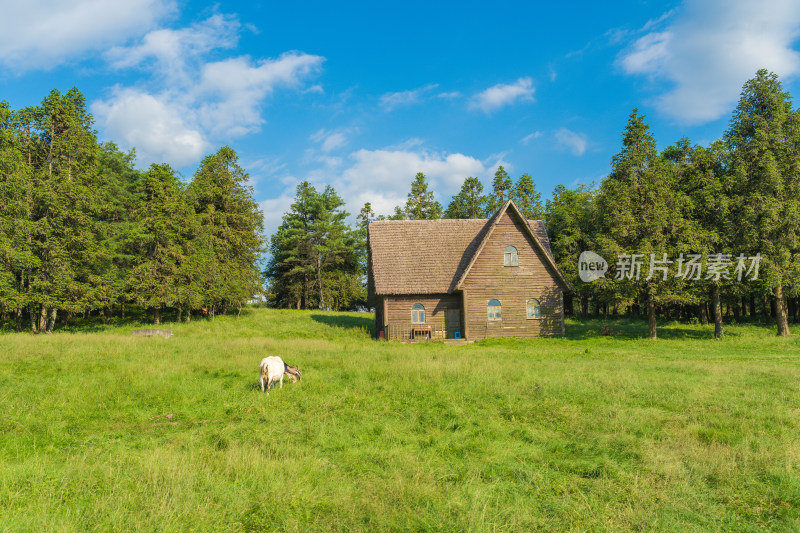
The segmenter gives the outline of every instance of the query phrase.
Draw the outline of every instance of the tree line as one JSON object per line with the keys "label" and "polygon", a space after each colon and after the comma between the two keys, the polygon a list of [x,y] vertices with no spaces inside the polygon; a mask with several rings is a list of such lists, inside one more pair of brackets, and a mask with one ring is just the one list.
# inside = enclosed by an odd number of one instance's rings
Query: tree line
{"label": "tree line", "polygon": [[[368,202],[361,208],[356,229],[347,228],[340,200],[331,187],[320,195],[306,182],[299,186],[295,203],[271,241],[272,258],[268,272],[273,306],[307,308],[330,305],[334,288],[350,291],[350,297],[338,296],[340,305],[364,305],[363,292],[366,226],[374,219],[489,218],[510,197],[528,218],[545,220],[556,261],[575,289],[565,297],[566,314],[610,314],[647,315],[650,338],[656,338],[657,317],[715,323],[715,337],[723,334],[723,317],[763,316],[775,320],[779,335],[789,335],[789,321],[800,322],[800,111],[793,109],[791,97],[775,74],[762,70],[746,83],[723,138],[706,146],[693,145],[686,137],[659,151],[644,117],[634,108],[622,133],[622,148],[612,159],[610,174],[598,185],[581,185],[572,189],[559,184],[544,205],[531,176],[524,173],[514,181],[500,165],[487,192],[476,177],[468,177],[445,209],[435,198],[423,173],[414,177],[406,203],[387,215],[376,215]],[[587,250],[595,251],[613,265],[621,258],[643,258],[642,277],[608,275],[590,283],[581,280],[578,269],[578,255]],[[758,279],[739,280],[735,268],[744,256],[750,268],[758,257]],[[679,275],[699,259],[708,264],[693,276]],[[329,228],[333,215],[340,229],[328,235],[319,228]],[[646,276],[651,260],[657,265],[658,276]],[[320,219],[319,209],[333,210]]]}
{"label": "tree line", "polygon": [[263,218],[235,152],[226,146],[205,158],[189,183],[184,183],[167,164],[153,164],[145,172],[135,169],[135,152],[123,153],[113,142],[99,142],[83,95],[75,88],[63,94],[54,89],[39,105],[12,111],[7,102],[0,102],[0,313],[20,331],[27,323],[33,332],[51,332],[56,324],[95,312],[106,319],[135,311],[147,311],[158,325],[164,312],[176,313],[177,320],[189,320],[193,312],[212,314],[242,307],[263,285],[258,263],[263,249]]}
{"label": "tree line", "polygon": [[[575,289],[565,297],[566,313],[647,315],[651,338],[656,338],[656,318],[690,319],[715,322],[715,335],[722,336],[724,316],[764,315],[775,320],[779,335],[789,335],[789,322],[800,320],[800,115],[776,75],[762,70],[746,83],[723,138],[706,146],[694,145],[685,138],[659,151],[643,115],[633,110],[622,133],[622,147],[612,159],[611,172],[599,185],[558,186],[544,203],[530,174],[513,179],[501,165],[486,192],[480,180],[469,176],[446,207],[437,202],[423,173],[414,176],[406,203],[389,214],[376,214],[367,202],[351,227],[342,200],[330,185],[321,190],[303,181],[278,230],[265,243],[262,216],[234,150],[225,147],[206,157],[187,184],[166,164],[153,164],[145,172],[135,169],[135,152],[122,153],[113,142],[99,143],[83,96],[75,88],[64,94],[54,90],[37,106],[14,110],[0,101],[0,314],[18,329],[47,332],[79,315],[100,314],[106,319],[146,310],[157,324],[165,312],[188,321],[197,312],[212,314],[238,308],[263,290],[263,278],[270,280],[266,293],[271,306],[303,309],[354,309],[366,307],[366,235],[369,222],[381,219],[487,218],[511,197],[528,219],[545,219],[556,261]],[[581,280],[576,258],[586,249],[598,253],[612,265],[620,258],[656,258],[665,276],[607,276],[590,283]],[[694,257],[727,261],[731,268],[721,275],[678,276]],[[760,258],[758,279],[743,282],[730,272],[737,257]],[[265,272],[259,266],[264,250],[269,252]]]}
{"label": "tree line", "polygon": [[[581,314],[586,315],[591,307],[604,313],[625,311],[637,316],[646,311],[650,338],[656,338],[656,318],[696,319],[704,323],[714,320],[716,337],[723,335],[723,316],[733,316],[737,321],[747,315],[774,318],[778,335],[790,335],[789,319],[800,320],[800,111],[793,109],[791,98],[776,75],[761,69],[744,87],[723,138],[706,146],[693,145],[686,137],[659,152],[643,116],[633,110],[623,131],[621,151],[612,158],[612,171],[598,187],[556,188],[546,207],[546,218],[557,262],[576,288],[567,306],[577,301]],[[593,250],[609,261],[634,254],[662,264],[666,275],[636,280],[629,277],[605,277],[588,284],[579,280],[577,257],[584,250]],[[691,277],[679,275],[692,256],[704,258],[708,270]],[[749,269],[758,257],[758,274],[741,281],[735,274],[738,259],[747,257]]]}

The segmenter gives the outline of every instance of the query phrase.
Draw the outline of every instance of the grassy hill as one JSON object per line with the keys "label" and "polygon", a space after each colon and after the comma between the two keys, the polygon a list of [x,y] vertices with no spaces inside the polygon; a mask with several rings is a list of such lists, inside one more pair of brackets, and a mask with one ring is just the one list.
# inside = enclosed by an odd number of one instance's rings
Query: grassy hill
{"label": "grassy hill", "polygon": [[[408,345],[370,340],[371,315],[250,309],[240,316],[175,325],[172,339],[131,337],[132,325],[35,336],[27,334],[0,334],[0,531],[350,530],[515,531],[545,530],[790,531],[800,530],[800,339],[776,337],[771,327],[752,325],[728,326],[725,339],[714,341],[709,327],[674,324],[659,328],[660,341],[647,342],[645,323],[619,321],[613,338],[599,336],[600,324],[570,322],[566,339],[486,341],[466,346]],[[257,363],[266,355],[278,355],[303,369],[304,381],[262,395],[258,383]]]}

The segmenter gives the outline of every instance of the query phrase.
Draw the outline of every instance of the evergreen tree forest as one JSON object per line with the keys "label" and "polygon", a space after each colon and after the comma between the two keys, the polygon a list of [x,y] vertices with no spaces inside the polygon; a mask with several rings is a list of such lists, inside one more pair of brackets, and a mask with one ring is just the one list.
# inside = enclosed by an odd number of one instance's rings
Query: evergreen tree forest
{"label": "evergreen tree forest", "polygon": [[[90,313],[108,320],[136,312],[156,322],[236,311],[257,294],[265,294],[270,306],[295,309],[353,310],[366,308],[367,227],[374,220],[421,220],[443,218],[488,218],[509,198],[528,218],[545,220],[555,259],[574,289],[564,297],[567,316],[627,316],[647,318],[650,338],[657,338],[657,321],[667,319],[713,323],[716,337],[724,335],[726,321],[763,320],[774,322],[778,335],[789,335],[800,319],[800,114],[776,75],[763,69],[745,84],[722,138],[705,147],[680,138],[670,146],[658,147],[644,116],[635,108],[623,123],[619,150],[611,159],[610,173],[598,185],[558,186],[545,199],[528,173],[512,176],[500,165],[486,188],[479,178],[466,175],[462,186],[447,205],[438,202],[425,174],[411,175],[407,200],[389,213],[376,213],[368,202],[352,220],[344,202],[332,187],[319,187],[301,181],[277,231],[264,240],[262,216],[234,151],[226,147],[205,158],[191,180],[183,182],[169,166],[155,164],[145,171],[136,170],[134,153],[123,153],[112,143],[98,143],[83,96],[75,89],[63,94],[53,90],[37,107],[14,110],[0,102],[0,312],[6,325],[42,333]],[[578,258],[583,250],[600,254],[612,268],[622,258],[641,258],[641,277],[608,275],[590,283],[580,280]],[[757,279],[742,280],[744,257],[754,275],[752,258],[759,257]],[[697,257],[705,262],[705,271],[693,271]]]}
{"label": "evergreen tree forest", "polygon": [[263,249],[263,218],[234,151],[226,147],[204,159],[190,183],[184,183],[168,165],[154,164],[144,172],[135,168],[135,153],[122,153],[113,142],[99,143],[83,96],[76,88],[65,93],[54,90],[37,106],[13,111],[8,104],[0,101],[0,314],[16,329],[44,333],[93,313],[108,322],[112,318],[134,314],[158,324],[165,313],[188,322],[193,314],[212,315],[239,309],[261,291],[262,279],[259,262]]}
{"label": "evergreen tree forest", "polygon": [[353,231],[345,221],[350,214],[343,210],[344,202],[330,185],[320,192],[305,180],[297,186],[295,199],[277,231],[270,239],[270,258],[266,274],[271,281],[269,295],[271,305],[285,308],[347,310],[364,306],[366,302],[366,225],[373,214],[368,203],[359,215],[365,217],[365,222]]}
{"label": "evergreen tree forest", "polygon": [[[477,177],[466,177],[461,188],[444,210],[435,199],[425,175],[419,172],[412,180],[407,202],[387,215],[376,215],[368,202],[360,211],[354,244],[363,246],[369,220],[417,220],[443,218],[488,218],[510,197],[529,219],[544,219],[556,261],[574,288],[564,297],[567,316],[627,316],[647,318],[650,339],[657,338],[657,320],[666,319],[714,323],[715,337],[723,336],[725,320],[761,319],[775,322],[778,335],[790,335],[790,323],[800,323],[800,111],[794,109],[776,74],[761,70],[745,85],[724,137],[708,146],[693,145],[686,137],[659,151],[645,118],[634,108],[622,130],[620,151],[611,158],[611,173],[598,185],[581,185],[573,190],[559,184],[544,203],[532,176],[524,173],[515,179],[499,165],[487,192]],[[324,298],[313,296],[314,281],[325,271],[314,267],[312,252],[298,253],[304,248],[311,251],[311,242],[294,241],[285,263],[280,262],[281,236],[301,223],[312,225],[301,213],[306,184],[298,189],[297,202],[273,242],[273,262],[269,275],[273,281],[275,304],[285,307],[315,307]],[[587,284],[579,278],[578,259],[582,251],[595,251],[613,266],[619,257],[630,259],[628,275],[610,275]],[[349,275],[364,274],[351,265]]]}

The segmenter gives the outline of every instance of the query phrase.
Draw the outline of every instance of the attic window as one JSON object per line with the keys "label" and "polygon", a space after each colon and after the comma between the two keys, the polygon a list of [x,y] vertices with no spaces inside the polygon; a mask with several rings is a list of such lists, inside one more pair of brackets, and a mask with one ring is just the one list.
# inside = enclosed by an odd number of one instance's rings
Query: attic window
{"label": "attic window", "polygon": [[518,258],[517,249],[512,246],[506,246],[504,253],[504,266],[518,266]]}
{"label": "attic window", "polygon": [[527,319],[537,319],[541,318],[541,312],[540,303],[538,299],[529,299],[527,302]]}
{"label": "attic window", "polygon": [[488,320],[493,321],[497,321],[501,320],[501,305],[500,301],[496,299],[493,299],[488,302],[487,311],[487,316]]}
{"label": "attic window", "polygon": [[417,303],[412,306],[412,323],[417,324],[425,324],[425,309],[423,305],[419,303]]}

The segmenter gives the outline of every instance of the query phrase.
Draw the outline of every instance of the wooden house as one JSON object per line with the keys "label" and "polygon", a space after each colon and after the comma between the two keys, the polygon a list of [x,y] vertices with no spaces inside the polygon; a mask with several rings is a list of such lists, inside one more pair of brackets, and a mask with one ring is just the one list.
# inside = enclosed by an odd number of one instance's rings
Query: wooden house
{"label": "wooden house", "polygon": [[501,336],[534,337],[564,335],[563,291],[571,288],[555,263],[543,222],[527,220],[509,199],[491,219],[373,221],[368,228],[368,283],[369,301],[376,311],[376,336],[391,339],[463,338],[470,341]]}

